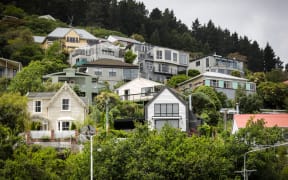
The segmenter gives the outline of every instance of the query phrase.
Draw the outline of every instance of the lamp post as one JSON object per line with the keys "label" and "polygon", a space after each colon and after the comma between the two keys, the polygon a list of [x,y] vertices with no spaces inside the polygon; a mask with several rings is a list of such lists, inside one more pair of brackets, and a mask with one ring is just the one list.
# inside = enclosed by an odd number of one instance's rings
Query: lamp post
{"label": "lamp post", "polygon": [[254,152],[263,150],[272,148],[282,146],[288,145],[288,142],[285,143],[272,145],[273,146],[259,148],[251,150],[245,153],[244,154],[244,163],[243,167],[244,165],[243,169],[244,167],[243,171],[236,171],[239,172],[243,172],[243,176],[244,180],[248,180],[247,172],[252,172],[257,170],[247,170],[246,167],[246,158],[248,154]]}

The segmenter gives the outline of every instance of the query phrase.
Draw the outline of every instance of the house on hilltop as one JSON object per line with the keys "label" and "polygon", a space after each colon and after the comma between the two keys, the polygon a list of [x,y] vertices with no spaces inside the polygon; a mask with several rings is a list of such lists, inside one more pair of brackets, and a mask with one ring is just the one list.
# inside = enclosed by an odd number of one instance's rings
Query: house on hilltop
{"label": "house on hilltop", "polygon": [[85,30],[84,29],[70,28],[59,28],[59,27],[55,29],[55,30],[48,34],[43,43],[43,48],[46,49],[55,41],[60,41],[61,45],[65,50],[69,52],[76,48],[78,48],[84,46],[96,44],[99,39]]}

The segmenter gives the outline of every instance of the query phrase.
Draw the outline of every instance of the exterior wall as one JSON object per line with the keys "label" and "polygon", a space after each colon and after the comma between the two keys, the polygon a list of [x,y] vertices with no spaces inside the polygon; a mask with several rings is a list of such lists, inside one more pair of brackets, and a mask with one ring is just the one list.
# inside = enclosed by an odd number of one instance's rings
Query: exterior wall
{"label": "exterior wall", "polygon": [[[70,51],[78,47],[84,46],[87,45],[87,40],[83,39],[81,39],[81,37],[74,31],[72,30],[70,31],[65,35],[63,41],[64,39],[65,44],[64,42],[65,48],[69,51]],[[67,41],[67,37],[70,37],[78,39],[79,40],[75,42],[71,42]]]}
{"label": "exterior wall", "polygon": [[[120,97],[123,100],[137,101],[140,100],[147,100],[153,98],[155,90],[155,86],[161,86],[161,84],[159,83],[149,81],[137,78],[120,87],[116,90],[116,92]],[[142,94],[142,88],[152,88],[152,93]],[[125,90],[129,90],[129,93],[126,97],[125,94]]]}
{"label": "exterior wall", "polygon": [[[187,130],[187,126],[186,122],[188,121],[186,105],[182,104],[183,103],[173,95],[169,90],[165,89],[158,97],[151,102],[147,108],[147,112],[144,113],[147,113],[146,120],[148,121],[148,125],[150,129],[155,129],[155,118],[157,117],[154,117],[154,107],[155,103],[179,103],[179,117],[180,115],[179,123],[179,127],[182,131],[186,131]],[[158,118],[161,119],[161,117]],[[172,119],[174,118],[172,117],[171,117]]]}
{"label": "exterior wall", "polygon": [[20,62],[17,66],[16,64],[18,63],[16,61],[11,64],[10,61],[12,60],[4,59],[0,59],[0,77],[12,78],[16,76],[16,73],[20,71],[22,66],[21,66]]}
{"label": "exterior wall", "polygon": [[[178,90],[185,91],[192,91],[197,87],[201,85],[210,86],[214,88],[218,92],[222,92],[226,95],[228,99],[234,99],[235,97],[236,90],[237,90],[239,85],[245,88],[246,94],[252,94],[256,92],[256,87],[255,83],[253,83],[245,81],[236,80],[228,79],[224,79],[208,77],[204,77],[202,76],[186,83],[178,87]],[[229,87],[224,87],[224,82],[229,82],[231,86]],[[216,86],[212,84],[213,79],[214,80],[216,80],[218,85]],[[250,86],[251,84],[253,89],[250,88]],[[255,90],[254,88],[255,86]]]}
{"label": "exterior wall", "polygon": [[190,62],[189,65],[188,69],[195,69],[199,71],[201,72],[199,73],[204,73],[208,71],[222,73],[230,75],[232,71],[237,70],[235,71],[239,71],[242,75],[244,74],[243,70],[244,66],[243,62],[235,59],[229,59],[216,55],[212,55],[214,56],[207,56]]}
{"label": "exterior wall", "polygon": [[75,65],[76,64],[78,66],[83,64],[89,62],[95,61],[99,59],[110,59],[124,61],[124,51],[117,46],[115,46],[112,44],[105,42],[106,43],[101,43],[90,46],[82,47],[76,49],[70,53],[70,63],[71,65]]}
{"label": "exterior wall", "polygon": [[[65,120],[69,121],[74,122],[74,123],[78,121],[82,123],[83,123],[85,118],[86,112],[85,108],[84,108],[76,98],[77,97],[73,96],[69,90],[70,89],[64,89],[54,100],[49,106],[48,109],[48,117],[51,121],[51,123],[48,127],[57,131],[58,130],[57,128],[58,124],[57,124],[59,120]],[[62,110],[62,99],[70,99],[70,110]]]}

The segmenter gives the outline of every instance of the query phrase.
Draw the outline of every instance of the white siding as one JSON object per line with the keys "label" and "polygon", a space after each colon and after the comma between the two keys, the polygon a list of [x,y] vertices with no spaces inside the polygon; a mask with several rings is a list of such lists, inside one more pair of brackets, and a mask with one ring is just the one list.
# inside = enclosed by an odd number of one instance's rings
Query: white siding
{"label": "white siding", "polygon": [[150,129],[155,129],[155,125],[154,121],[152,117],[154,116],[154,107],[155,103],[179,103],[179,116],[182,118],[180,119],[179,120],[179,127],[182,131],[186,131],[187,127],[186,126],[187,119],[186,108],[185,104],[181,104],[183,103],[177,98],[167,89],[166,89],[151,103],[150,103],[147,109],[147,115],[148,125]]}

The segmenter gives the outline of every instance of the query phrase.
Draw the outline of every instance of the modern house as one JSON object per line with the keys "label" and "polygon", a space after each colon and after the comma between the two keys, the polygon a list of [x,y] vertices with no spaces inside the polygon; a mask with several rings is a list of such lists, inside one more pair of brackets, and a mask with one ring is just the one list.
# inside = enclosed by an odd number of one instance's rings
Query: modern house
{"label": "modern house", "polygon": [[65,50],[69,52],[77,48],[84,46],[96,44],[98,40],[98,38],[97,38],[85,30],[81,29],[73,28],[56,28],[56,29],[47,35],[43,44],[43,48],[46,49],[55,41],[60,41],[61,45]]}
{"label": "modern house", "polygon": [[281,113],[277,114],[235,114],[233,119],[233,123],[232,134],[235,134],[241,128],[245,128],[248,121],[248,120],[253,119],[251,120],[256,121],[262,119],[265,121],[265,127],[272,127],[276,126],[280,128],[287,129],[288,127],[288,114],[286,113],[283,114]]}
{"label": "modern house", "polygon": [[79,72],[82,72],[88,74],[92,76],[96,76],[101,83],[108,82],[110,86],[110,89],[114,89],[114,87],[118,82],[122,81],[126,82],[136,78],[138,76],[139,68],[137,65],[135,65],[123,62],[118,60],[108,59],[99,59],[99,60],[91,62],[86,63],[82,65],[78,68]]}
{"label": "modern house", "polygon": [[67,82],[74,89],[76,85],[77,87],[75,88],[79,89],[81,96],[86,97],[88,101],[88,104],[91,104],[93,100],[93,96],[94,98],[99,92],[99,91],[105,87],[104,85],[98,82],[98,78],[95,76],[84,73],[78,72],[77,73],[76,69],[71,68],[67,68],[60,72],[44,75],[43,78],[45,80],[51,79],[52,83],[65,82]]}
{"label": "modern house", "polygon": [[21,62],[11,60],[4,58],[0,58],[0,78],[3,77],[11,79],[12,78],[17,75],[15,74],[20,71],[21,71],[22,67],[22,66]]}
{"label": "modern house", "polygon": [[193,90],[199,86],[203,85],[208,86],[215,88],[215,90],[219,92],[223,92],[228,98],[229,99],[233,99],[235,96],[236,90],[240,87],[244,88],[247,94],[255,93],[256,91],[256,84],[252,82],[248,82],[248,80],[244,78],[237,77],[225,74],[213,72],[206,72],[191,78],[183,82],[178,84],[177,87],[178,90],[183,92],[187,91],[191,91]]}
{"label": "modern house", "polygon": [[180,72],[186,71],[188,67],[189,59],[189,53],[182,51],[172,49],[163,47],[155,46],[143,43],[144,44],[134,44],[131,49],[137,56],[136,60],[132,63],[138,64],[141,72],[141,77],[155,81],[161,82],[165,82],[166,80],[170,79],[171,76],[176,75]]}
{"label": "modern house", "polygon": [[64,83],[64,85],[56,92],[28,92],[26,96],[28,97],[28,110],[30,113],[33,121],[37,121],[41,123],[40,130],[45,130],[66,131],[71,129],[72,123],[80,122],[84,122],[84,118],[85,119],[88,112],[88,106],[73,90],[68,83]]}
{"label": "modern house", "polygon": [[125,49],[115,45],[109,42],[101,42],[90,46],[86,46],[77,48],[70,53],[70,64],[73,66],[80,66],[86,63],[92,62],[101,59],[108,59],[119,60],[124,62],[124,59]]}
{"label": "modern house", "polygon": [[147,101],[153,98],[156,93],[162,88],[160,87],[164,85],[163,84],[146,79],[139,77],[136,78],[125,84],[114,90],[120,96],[121,100],[138,101]]}
{"label": "modern house", "polygon": [[182,132],[183,131],[187,132],[189,128],[189,118],[188,107],[185,101],[177,94],[171,89],[167,87],[164,87],[163,89],[154,96],[154,98],[149,101],[145,106],[145,118],[148,122],[148,125],[151,130],[155,129],[160,130],[166,123],[175,128],[179,128]]}
{"label": "modern house", "polygon": [[120,44],[120,46],[123,45],[121,46],[127,47],[132,46],[134,44],[140,44],[142,43],[134,39],[130,38],[123,37],[114,35],[111,35],[106,39],[110,42],[116,44]]}
{"label": "modern house", "polygon": [[234,71],[239,71],[241,75],[244,75],[244,68],[245,62],[242,60],[226,58],[215,54],[213,55],[211,55],[195,59],[191,60],[190,60],[188,69],[195,69],[199,71],[201,72],[199,73],[212,72],[223,73],[229,75],[231,75],[231,72]]}

